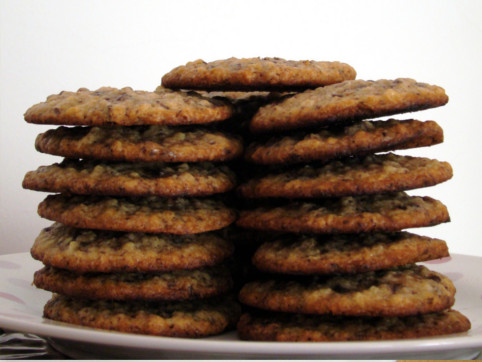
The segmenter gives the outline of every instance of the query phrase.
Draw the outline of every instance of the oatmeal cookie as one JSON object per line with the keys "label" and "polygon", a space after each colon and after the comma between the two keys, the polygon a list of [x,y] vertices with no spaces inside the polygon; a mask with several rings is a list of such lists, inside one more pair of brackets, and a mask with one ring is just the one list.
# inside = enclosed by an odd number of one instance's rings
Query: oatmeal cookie
{"label": "oatmeal cookie", "polygon": [[285,232],[308,233],[353,233],[381,231],[387,232],[398,231],[407,228],[436,225],[450,220],[447,208],[439,201],[428,197],[410,196],[403,192],[396,193],[358,196],[354,197],[350,196],[334,199],[317,200],[316,202],[293,202],[277,207],[261,207],[250,210],[241,211],[239,218],[236,222],[238,226],[253,229]]}
{"label": "oatmeal cookie", "polygon": [[314,132],[299,132],[295,134],[273,137],[266,142],[253,142],[246,149],[245,157],[247,161],[259,164],[277,164],[302,163],[317,160],[325,162],[340,157],[355,155],[360,155],[399,149],[405,149],[435,145],[443,142],[443,130],[435,121],[401,120],[390,119],[386,121],[357,121],[350,125],[336,126]]}
{"label": "oatmeal cookie", "polygon": [[193,270],[179,270],[170,272],[144,273],[129,272],[115,273],[92,273],[80,274],[47,266],[34,273],[34,285],[39,288],[66,296],[91,299],[126,300],[148,300],[157,301],[186,300],[212,297],[226,293],[232,288],[233,282],[229,270],[225,267],[220,266]]}
{"label": "oatmeal cookie", "polygon": [[44,317],[53,320],[88,327],[130,333],[187,338],[197,338],[221,333],[235,326],[240,314],[240,307],[233,298],[172,302],[117,301],[96,301],[66,297],[55,294],[52,299],[48,301],[44,308]]}
{"label": "oatmeal cookie", "polygon": [[395,233],[343,234],[313,235],[303,235],[289,234],[261,244],[254,254],[252,260],[255,267],[263,272],[290,274],[323,274],[346,273],[359,273],[389,268],[424,261],[450,256],[445,241],[405,232],[397,232]]}
{"label": "oatmeal cookie", "polygon": [[38,205],[38,213],[42,217],[71,226],[81,228],[134,232],[191,234],[217,230],[227,226],[235,220],[236,216],[235,211],[226,207],[222,202],[210,199],[164,198],[157,197],[121,198],[93,196],[70,196],[58,194],[46,196],[48,197]]}
{"label": "oatmeal cookie", "polygon": [[350,79],[355,79],[356,73],[352,67],[345,63],[337,62],[303,60],[299,61],[287,60],[279,58],[239,58],[232,58],[208,62],[197,60],[175,68],[162,77],[162,86],[169,88],[182,89],[227,90],[245,91],[250,90],[258,91],[263,90],[298,90],[317,87],[335,83]]}
{"label": "oatmeal cookie", "polygon": [[104,87],[94,91],[82,88],[75,92],[64,91],[58,94],[49,96],[46,101],[33,106],[26,111],[24,117],[27,122],[41,124],[102,126],[107,125],[120,125],[124,126],[143,125],[176,125],[203,124],[227,119],[233,115],[233,108],[229,103],[214,99],[203,97],[195,93],[178,92],[165,89],[157,92],[136,91],[128,87],[120,89]]}
{"label": "oatmeal cookie", "polygon": [[229,240],[221,237],[213,232],[189,235],[130,233],[97,230],[79,229],[63,225],[55,222],[53,225],[42,230],[31,248],[31,256],[47,265],[58,268],[71,270],[77,273],[98,272],[108,273],[119,272],[162,272],[186,269],[193,269],[216,265],[224,261],[234,253],[234,244]]}
{"label": "oatmeal cookie", "polygon": [[452,168],[449,163],[420,157],[402,156],[389,153],[380,155],[370,155],[363,157],[355,157],[332,161],[318,166],[312,164],[282,172],[250,180],[238,188],[242,196],[250,198],[278,197],[285,198],[301,198],[334,197],[373,194],[400,191],[432,186],[450,179],[453,175]]}
{"label": "oatmeal cookie", "polygon": [[411,265],[406,265],[395,268],[362,273],[344,275],[289,277],[252,281],[243,286],[239,294],[239,300],[246,305],[261,309],[284,312],[310,314],[326,314],[356,316],[403,316],[434,312],[439,312],[451,307],[454,303],[455,288],[450,279],[423,266]]}
{"label": "oatmeal cookie", "polygon": [[238,332],[241,339],[246,340],[296,342],[318,342],[384,340],[417,338],[453,334],[468,331],[471,327],[470,321],[460,312],[452,310],[442,312],[400,317],[356,317],[324,316],[278,313],[246,313],[242,315],[238,324]]}
{"label": "oatmeal cookie", "polygon": [[200,196],[226,192],[232,189],[236,183],[234,173],[226,166],[216,166],[211,163],[174,164],[152,163],[109,163],[93,160],[82,160],[66,159],[62,163],[39,167],[36,171],[31,171],[26,174],[22,184],[24,188],[34,190],[41,191],[87,195],[147,196],[163,196],[167,197],[180,196]]}
{"label": "oatmeal cookie", "polygon": [[420,83],[408,78],[400,78],[393,80],[379,80],[375,81],[353,80],[318,88],[314,90],[309,90],[286,99],[279,103],[270,104],[260,108],[251,120],[250,129],[254,133],[287,130],[313,126],[321,126],[330,124],[390,115],[421,110],[441,106],[448,102],[448,98],[443,88],[425,83]]}
{"label": "oatmeal cookie", "polygon": [[110,127],[62,127],[39,134],[36,139],[35,147],[40,152],[71,158],[89,158],[113,161],[144,162],[185,162],[224,161],[234,159],[242,154],[243,146],[239,137],[226,134],[222,132],[203,128],[156,126]]}

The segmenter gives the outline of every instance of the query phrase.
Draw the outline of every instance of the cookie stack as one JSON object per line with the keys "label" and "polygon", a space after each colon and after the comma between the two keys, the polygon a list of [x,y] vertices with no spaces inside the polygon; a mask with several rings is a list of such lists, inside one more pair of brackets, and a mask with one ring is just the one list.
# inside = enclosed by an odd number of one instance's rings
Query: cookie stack
{"label": "cookie stack", "polygon": [[429,197],[411,196],[404,191],[438,184],[452,178],[452,169],[448,163],[430,159],[396,155],[388,151],[433,145],[443,141],[443,132],[436,123],[394,119],[371,121],[365,119],[443,106],[449,100],[442,88],[406,79],[372,81],[350,80],[302,92],[259,109],[249,124],[252,134],[259,135],[259,140],[250,144],[245,156],[247,161],[262,166],[258,174],[239,187],[240,193],[251,205],[241,212],[237,223],[240,227],[273,233],[274,238],[260,245],[253,257],[253,265],[265,274],[246,284],[239,293],[240,301],[249,308],[237,325],[241,339],[291,341],[332,341],[398,339],[463,332],[470,328],[470,322],[460,313],[450,309],[454,302],[455,289],[449,278],[414,263],[448,256],[446,242],[403,231],[409,228],[429,226],[449,221],[448,209],[439,201]]}
{"label": "cookie stack", "polygon": [[[341,62],[294,61],[277,58],[227,59],[209,63],[199,60],[174,69],[162,78],[162,85],[154,92],[107,88],[60,93],[29,109],[24,116],[29,123],[62,125],[37,136],[36,150],[67,158],[59,164],[41,167],[25,176],[24,188],[52,193],[39,206],[39,215],[56,222],[42,231],[32,248],[32,255],[46,266],[35,274],[34,284],[56,294],[43,310],[47,318],[104,329],[169,336],[198,337],[220,333],[237,321],[240,306],[228,295],[233,286],[232,274],[223,264],[233,256],[233,240],[238,248],[234,261],[248,257],[254,268],[241,274],[239,298],[245,309],[237,325],[241,339],[288,341],[334,341],[395,339],[455,333],[470,329],[468,318],[451,309],[456,291],[449,278],[415,263],[449,256],[446,242],[403,230],[449,222],[448,209],[439,201],[425,196],[411,196],[405,191],[435,185],[453,177],[449,163],[420,157],[400,156],[391,151],[434,145],[443,142],[443,131],[436,122],[410,119],[367,120],[445,105],[449,99],[442,88],[408,79],[369,81],[357,80],[354,68]],[[238,198],[225,200],[237,181]],[[249,144],[242,160],[237,158],[243,153],[241,138]]]}
{"label": "cookie stack", "polygon": [[39,152],[66,157],[62,162],[27,173],[23,182],[24,188],[52,193],[38,207],[39,216],[55,221],[53,225],[41,231],[31,250],[32,256],[44,263],[45,267],[35,273],[34,284],[38,287],[56,293],[43,309],[46,318],[97,328],[144,334],[185,337],[200,337],[219,333],[234,325],[239,315],[239,306],[229,294],[233,286],[231,273],[225,264],[234,249],[232,242],[222,237],[223,230],[235,220],[237,213],[224,202],[225,195],[236,186],[235,175],[224,163],[241,156],[242,143],[239,137],[219,130],[219,124],[233,115],[233,107],[228,103],[185,92],[178,92],[160,88],[155,92],[135,91],[130,88],[117,89],[104,87],[94,91],[80,89],[76,92],[61,92],[30,108],[24,116],[29,123],[62,125],[37,136],[35,147]]}

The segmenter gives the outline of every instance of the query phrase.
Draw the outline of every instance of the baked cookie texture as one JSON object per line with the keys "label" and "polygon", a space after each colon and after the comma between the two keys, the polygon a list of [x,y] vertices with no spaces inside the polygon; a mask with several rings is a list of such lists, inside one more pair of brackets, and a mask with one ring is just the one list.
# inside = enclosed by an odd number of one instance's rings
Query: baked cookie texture
{"label": "baked cookie texture", "polygon": [[234,245],[231,241],[214,232],[186,235],[140,233],[129,233],[98,230],[79,229],[58,223],[42,230],[31,248],[32,257],[47,265],[80,273],[95,272],[111,273],[116,272],[163,272],[176,270],[193,269],[220,264],[232,255],[234,251]]}
{"label": "baked cookie texture", "polygon": [[339,82],[350,79],[355,79],[357,73],[350,65],[339,62],[315,61],[296,61],[279,58],[233,58],[218,60],[211,62],[206,62],[202,60],[197,60],[175,68],[162,77],[162,83],[163,87],[178,89],[225,90],[245,91],[250,90],[287,90],[313,88]]}
{"label": "baked cookie texture", "polygon": [[109,127],[61,127],[47,131],[38,135],[35,142],[36,149],[40,152],[71,158],[82,158],[113,161],[144,162],[192,162],[215,161],[227,161],[241,156],[243,149],[243,145],[240,138],[213,129],[196,127],[196,128],[157,126]]}
{"label": "baked cookie texture", "polygon": [[292,132],[288,135],[271,137],[267,142],[254,142],[248,145],[244,156],[247,161],[263,165],[276,164],[301,163],[315,161],[321,161],[325,162],[336,158],[402,149],[407,149],[435,145],[443,142],[443,130],[435,121],[401,120],[391,119],[386,121],[357,121],[347,125],[336,126],[311,132]]}
{"label": "baked cookie texture", "polygon": [[285,198],[302,198],[335,197],[374,194],[407,190],[436,185],[451,178],[453,174],[450,163],[419,157],[401,156],[390,153],[381,155],[370,155],[363,157],[348,158],[327,163],[320,166],[312,165],[306,165],[280,173],[271,174],[257,179],[252,179],[238,188],[242,196],[250,198],[276,197]]}
{"label": "baked cookie texture", "polygon": [[310,200],[306,202],[293,202],[277,207],[262,207],[241,211],[236,224],[241,227],[262,230],[301,233],[353,233],[381,231],[386,232],[399,231],[406,228],[410,228],[435,225],[450,220],[447,208],[439,201],[429,197],[410,196],[403,192],[396,193],[356,196],[350,196],[333,199]]}
{"label": "baked cookie texture", "polygon": [[[24,117],[28,123],[62,125],[38,135],[35,146],[38,151],[67,158],[60,163],[41,167],[25,175],[23,188],[52,193],[38,206],[39,215],[57,222],[41,231],[30,251],[45,267],[34,274],[34,285],[56,294],[44,307],[44,317],[78,325],[123,332],[193,338],[219,334],[235,325],[240,315],[240,306],[228,293],[244,284],[238,298],[248,309],[238,324],[240,338],[253,340],[318,341],[372,340],[420,337],[462,332],[470,329],[470,321],[453,309],[455,288],[448,278],[413,263],[449,256],[445,241],[412,234],[402,229],[433,225],[450,220],[446,206],[430,197],[410,196],[401,191],[438,184],[453,177],[449,163],[424,158],[375,153],[435,145],[443,141],[443,129],[434,121],[366,119],[442,106],[449,100],[442,88],[405,78],[373,81],[355,80],[356,72],[351,66],[340,62],[296,61],[273,58],[231,58],[207,63],[200,60],[175,68],[162,78],[162,85],[152,92],[104,87],[94,91],[61,92],[28,109]],[[236,187],[239,178],[238,200],[225,194]],[[243,156],[244,141],[250,144]]]}
{"label": "baked cookie texture", "polygon": [[242,303],[257,308],[275,311],[294,313],[343,315],[352,316],[403,316],[442,311],[451,307],[454,303],[455,288],[450,279],[438,273],[432,271],[422,266],[407,265],[399,267],[372,272],[322,277],[317,276],[309,277],[259,280],[247,283],[240,291],[239,298]]}
{"label": "baked cookie texture", "polygon": [[46,101],[33,106],[26,111],[24,117],[27,122],[41,124],[72,125],[102,126],[121,125],[125,126],[140,125],[176,125],[203,124],[227,119],[233,115],[233,107],[228,103],[215,99],[203,97],[195,93],[178,92],[166,89],[156,92],[136,91],[129,87],[120,89],[109,87],[103,87],[93,92],[83,87],[76,92],[64,91],[58,94],[49,96]]}
{"label": "baked cookie texture", "polygon": [[67,296],[97,300],[139,300],[152,301],[189,300],[217,296],[229,292],[233,285],[233,281],[230,272],[227,267],[215,266],[217,267],[189,270],[180,270],[168,272],[146,273],[129,272],[115,273],[90,273],[80,274],[70,271],[49,267],[45,267],[34,273],[34,285],[42,289]]}
{"label": "baked cookie texture", "polygon": [[375,81],[357,80],[352,80],[306,91],[284,100],[279,103],[271,104],[260,108],[250,122],[250,130],[255,133],[268,132],[296,129],[305,127],[329,125],[333,123],[358,120],[421,110],[445,105],[449,100],[443,88],[433,85],[418,82],[408,78],[399,78],[394,80],[388,80],[384,79]]}
{"label": "baked cookie texture", "polygon": [[259,246],[251,259],[255,267],[263,272],[301,275],[312,274],[360,273],[390,268],[423,261],[437,259],[449,256],[447,244],[443,240],[422,236],[407,232],[396,232],[394,233],[305,235],[290,234],[276,238],[272,241],[266,241]]}
{"label": "baked cookie texture", "polygon": [[222,202],[210,199],[145,197],[141,198],[122,198],[91,196],[70,196],[58,194],[46,196],[48,197],[38,205],[38,213],[42,217],[74,227],[105,230],[137,232],[183,234],[192,234],[221,229],[235,221],[236,213],[233,209],[227,208]]}
{"label": "baked cookie texture", "polygon": [[41,232],[31,249],[32,256],[44,263],[45,267],[34,274],[34,285],[57,294],[45,307],[45,317],[69,323],[124,332],[195,338],[220,333],[234,325],[239,316],[239,306],[233,298],[227,297],[235,285],[230,270],[224,264],[234,253],[234,245],[219,232],[235,220],[237,212],[223,203],[236,185],[235,173],[224,163],[242,156],[243,144],[240,136],[226,133],[238,116],[239,108],[224,98],[202,96],[195,92],[175,91],[160,87],[153,92],[105,87],[93,91],[83,88],[75,92],[63,92],[29,108],[25,114],[25,120],[30,123],[62,125],[38,135],[35,148],[41,152],[67,157],[61,162],[26,173],[23,188],[52,193],[38,207],[39,216],[58,222]]}
{"label": "baked cookie texture", "polygon": [[444,312],[421,314],[403,317],[349,317],[279,313],[269,313],[265,311],[261,313],[246,313],[242,315],[238,324],[239,337],[244,340],[291,342],[323,342],[346,341],[370,341],[383,340],[406,339],[436,336],[466,332],[471,326],[470,322],[466,317],[456,310],[449,310]]}
{"label": "baked cookie texture", "polygon": [[59,163],[48,166],[41,166],[37,170],[28,172],[25,176],[22,184],[24,188],[40,191],[86,195],[148,196],[163,196],[167,197],[180,196],[201,196],[227,192],[234,188],[236,181],[234,173],[226,166],[221,165],[217,166],[211,163],[174,164],[152,163],[112,163],[93,160],[81,160],[67,159]]}
{"label": "baked cookie texture", "polygon": [[158,302],[149,303],[144,301],[130,302],[91,300],[72,298],[58,295],[54,295],[52,299],[48,301],[44,308],[44,317],[58,321],[89,327],[130,333],[189,338],[198,338],[218,334],[235,325],[240,313],[240,308],[232,298],[227,297],[222,299],[173,302],[162,303]]}

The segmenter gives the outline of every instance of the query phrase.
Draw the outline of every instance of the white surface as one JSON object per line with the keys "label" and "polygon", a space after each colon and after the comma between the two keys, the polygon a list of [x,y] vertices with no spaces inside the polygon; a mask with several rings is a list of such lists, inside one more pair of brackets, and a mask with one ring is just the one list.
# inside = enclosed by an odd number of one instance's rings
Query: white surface
{"label": "white surface", "polygon": [[0,327],[17,331],[34,333],[54,338],[57,345],[72,356],[81,357],[113,357],[126,358],[130,357],[155,359],[162,358],[218,357],[227,358],[297,357],[308,358],[404,359],[466,358],[478,349],[482,349],[482,258],[472,256],[454,255],[451,260],[444,259],[426,264],[430,269],[441,272],[452,279],[457,289],[455,309],[460,311],[471,320],[472,328],[469,332],[457,335],[433,338],[422,338],[413,340],[366,342],[308,343],[247,342],[238,340],[234,332],[219,336],[195,340],[147,336],[95,330],[41,319],[43,306],[52,294],[35,288],[30,285],[34,271],[40,268],[41,264],[35,261],[26,253],[12,254],[0,256],[0,303],[2,307],[0,314]]}
{"label": "white surface", "polygon": [[414,194],[427,195],[441,199],[449,208],[453,223],[419,231],[423,234],[446,239],[452,252],[482,256],[480,212],[481,190],[479,186],[481,163],[479,139],[482,134],[479,107],[482,85],[482,43],[480,38],[482,23],[482,2],[429,0],[419,1],[283,1],[279,0],[211,1],[86,0],[80,1],[0,0],[0,255],[29,249],[40,228],[51,224],[37,216],[36,209],[45,194],[22,190],[20,185],[25,173],[39,166],[59,161],[58,157],[38,154],[33,147],[35,136],[50,127],[27,125],[23,120],[23,114],[29,106],[44,100],[49,94],[86,87],[94,90],[101,86],[131,86],[136,89],[153,90],[160,82],[161,76],[176,66],[200,58],[210,61],[229,57],[276,56],[291,59],[338,60],[354,65],[360,79],[408,77],[443,86],[450,97],[450,103],[444,107],[402,116],[437,120],[445,130],[446,143],[427,149],[414,150],[407,153],[450,161],[456,174],[451,181],[429,189],[417,190]]}

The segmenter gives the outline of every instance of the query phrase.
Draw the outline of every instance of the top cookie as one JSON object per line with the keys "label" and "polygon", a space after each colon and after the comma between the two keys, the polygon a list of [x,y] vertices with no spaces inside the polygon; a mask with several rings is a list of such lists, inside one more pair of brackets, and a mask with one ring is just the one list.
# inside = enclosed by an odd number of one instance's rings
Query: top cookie
{"label": "top cookie", "polygon": [[314,126],[328,125],[333,123],[364,119],[426,109],[441,106],[448,102],[448,98],[443,88],[425,83],[420,83],[408,78],[401,78],[393,80],[379,80],[375,81],[357,80],[352,80],[303,92],[280,102],[271,104],[260,108],[251,121],[249,129],[253,132],[268,132],[286,130]]}
{"label": "top cookie", "polygon": [[165,89],[156,92],[136,91],[129,87],[119,89],[108,87],[103,87],[95,91],[91,91],[85,88],[81,88],[76,92],[70,92],[64,91],[56,95],[49,96],[46,101],[35,105],[28,109],[24,115],[26,122],[40,124],[75,125],[89,125],[93,126],[112,125],[173,125],[202,124],[227,119],[233,115],[233,107],[226,102],[221,100],[203,97],[195,93],[177,92]]}
{"label": "top cookie", "polygon": [[233,90],[290,90],[314,88],[344,81],[350,79],[355,79],[356,73],[354,69],[347,64],[336,62],[310,61],[306,60],[300,61],[287,60],[279,58],[248,58],[240,59],[232,58],[206,63],[201,59],[173,69],[162,78],[162,85],[169,88],[180,89]]}

